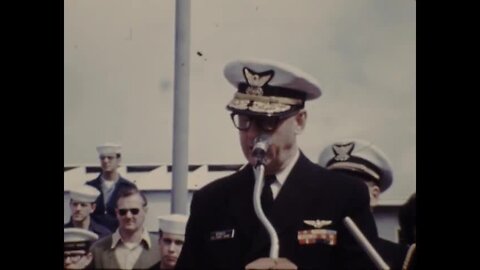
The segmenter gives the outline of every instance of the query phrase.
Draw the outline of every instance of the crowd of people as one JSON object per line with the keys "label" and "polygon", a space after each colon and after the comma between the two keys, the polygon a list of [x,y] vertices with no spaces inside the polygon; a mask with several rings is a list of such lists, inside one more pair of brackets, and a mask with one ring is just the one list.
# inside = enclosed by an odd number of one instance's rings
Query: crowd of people
{"label": "crowd of people", "polygon": [[375,269],[376,265],[343,223],[349,216],[391,269],[414,269],[416,240],[415,219],[415,195],[400,210],[400,243],[384,240],[379,236],[373,213],[382,193],[392,185],[393,175],[391,164],[381,150],[371,143],[359,139],[340,140],[327,146],[321,153],[318,163],[310,161],[299,147],[297,137],[306,128],[308,116],[305,103],[321,96],[321,90],[318,83],[313,77],[297,68],[274,61],[252,59],[229,62],[224,69],[225,78],[236,89],[232,99],[226,106],[239,137],[240,147],[248,164],[231,175],[213,181],[193,194],[189,216],[176,214],[159,216],[158,233],[147,232],[144,225],[146,214],[150,211],[146,197],[133,182],[122,177],[117,170],[121,161],[121,146],[114,144],[107,144],[97,147],[102,171],[98,177],[70,191],[71,220],[64,226],[64,268],[70,269],[243,269],[256,260],[269,257],[270,239],[269,233],[257,216],[252,199],[259,159],[254,150],[259,138],[264,138],[268,146],[262,159],[265,174],[261,197],[262,210],[278,235],[279,257],[287,260],[300,269]]}

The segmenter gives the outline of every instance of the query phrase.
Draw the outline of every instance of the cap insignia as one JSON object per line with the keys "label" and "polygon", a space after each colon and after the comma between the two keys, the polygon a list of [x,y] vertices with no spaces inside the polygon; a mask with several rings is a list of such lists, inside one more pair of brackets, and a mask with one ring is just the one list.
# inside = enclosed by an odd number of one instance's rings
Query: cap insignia
{"label": "cap insignia", "polygon": [[353,151],[354,147],[354,142],[350,142],[352,143],[344,144],[345,145],[334,144],[332,148],[333,148],[333,152],[334,152],[336,156],[333,158],[337,161],[344,161],[349,159],[352,151]]}
{"label": "cap insignia", "polygon": [[274,72],[273,70],[265,71],[266,72],[257,73],[254,71],[246,67],[244,67],[243,71],[245,79],[246,79],[248,86],[245,93],[251,95],[261,96],[263,95],[263,91],[262,87],[265,85],[273,78]]}

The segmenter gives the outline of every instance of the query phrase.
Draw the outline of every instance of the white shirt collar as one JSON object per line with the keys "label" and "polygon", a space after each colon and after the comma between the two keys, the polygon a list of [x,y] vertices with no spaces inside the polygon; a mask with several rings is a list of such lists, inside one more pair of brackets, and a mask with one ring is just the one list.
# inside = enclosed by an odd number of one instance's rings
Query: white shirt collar
{"label": "white shirt collar", "polygon": [[279,182],[282,187],[283,185],[294,166],[299,158],[300,154],[300,150],[299,152],[298,148],[293,158],[289,164],[285,168],[285,169],[280,172],[276,174],[277,181]]}
{"label": "white shirt collar", "polygon": [[[294,156],[290,162],[285,169],[280,172],[276,174],[276,181],[272,183],[270,187],[271,187],[274,199],[276,198],[280,191],[283,185],[294,166],[298,160],[300,155],[300,150],[299,152],[298,148]],[[253,168],[252,166],[252,170],[254,170]]]}
{"label": "white shirt collar", "polygon": [[[114,249],[120,242],[120,241],[124,242],[123,241],[119,232],[119,229],[117,229],[112,235],[112,240],[111,249]],[[144,227],[143,229],[141,241],[145,241],[147,248],[151,248],[151,243],[150,236],[146,229]]]}
{"label": "white shirt collar", "polygon": [[101,181],[104,184],[108,184],[110,186],[116,183],[117,183],[120,178],[121,177],[119,173],[117,174],[117,178],[113,180],[108,180],[103,177],[103,174],[100,175]]}
{"label": "white shirt collar", "polygon": [[117,182],[113,181],[109,181],[105,180],[102,176],[101,181],[102,188],[105,190],[108,190],[112,188],[115,184]]}

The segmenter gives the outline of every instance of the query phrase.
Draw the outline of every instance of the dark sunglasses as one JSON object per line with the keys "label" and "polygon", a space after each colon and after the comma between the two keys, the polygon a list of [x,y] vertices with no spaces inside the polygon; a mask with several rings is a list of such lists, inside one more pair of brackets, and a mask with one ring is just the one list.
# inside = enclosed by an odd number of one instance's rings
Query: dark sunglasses
{"label": "dark sunglasses", "polygon": [[119,215],[123,216],[127,214],[127,212],[131,211],[132,215],[136,215],[138,214],[140,210],[139,208],[135,208],[125,209],[121,208],[123,209],[118,209],[118,211]]}

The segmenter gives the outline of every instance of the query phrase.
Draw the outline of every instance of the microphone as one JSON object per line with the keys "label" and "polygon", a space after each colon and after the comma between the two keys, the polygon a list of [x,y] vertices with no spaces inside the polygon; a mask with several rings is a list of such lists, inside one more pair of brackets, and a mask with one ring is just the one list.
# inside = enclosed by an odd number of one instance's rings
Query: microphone
{"label": "microphone", "polygon": [[254,139],[254,145],[252,153],[253,155],[257,160],[257,165],[259,164],[263,164],[267,151],[271,143],[271,140],[269,135],[265,134],[260,134],[259,136]]}
{"label": "microphone", "polygon": [[255,213],[269,235],[270,241],[270,248],[269,257],[261,257],[251,262],[245,266],[245,270],[279,269],[290,270],[295,270],[299,268],[296,265],[285,257],[279,257],[280,242],[276,231],[271,222],[269,221],[264,212],[261,205],[261,194],[264,182],[265,164],[265,156],[271,144],[271,137],[268,135],[263,133],[254,139],[254,146],[251,154],[257,159],[256,165],[254,167],[255,180],[253,196],[253,204]]}

